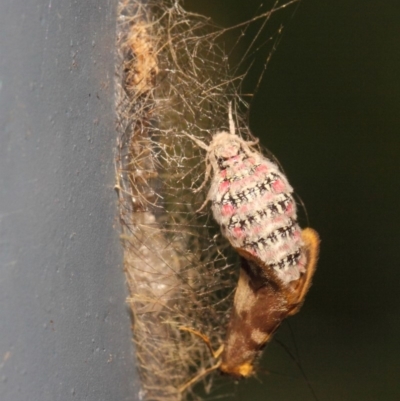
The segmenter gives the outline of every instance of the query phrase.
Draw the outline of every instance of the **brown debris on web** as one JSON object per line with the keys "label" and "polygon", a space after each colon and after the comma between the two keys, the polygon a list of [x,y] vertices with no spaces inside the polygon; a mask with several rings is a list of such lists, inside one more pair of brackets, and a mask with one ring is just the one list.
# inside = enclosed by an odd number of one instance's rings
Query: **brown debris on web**
{"label": "brown debris on web", "polygon": [[[116,98],[118,140],[116,169],[125,271],[130,293],[128,303],[132,312],[133,330],[141,383],[140,397],[144,400],[170,401],[200,399],[192,387],[197,382],[203,383],[203,391],[209,392],[215,377],[208,373],[215,370],[215,362],[207,346],[217,350],[224,343],[238,272],[235,266],[237,258],[219,231],[206,207],[201,214],[196,212],[205,200],[207,189],[194,193],[204,180],[204,150],[195,145],[185,132],[208,143],[216,132],[227,128],[227,109],[230,102],[243,108],[248,107],[238,94],[242,77],[232,79],[226,55],[215,41],[225,30],[214,28],[206,18],[186,12],[176,0],[148,1],[143,5],[137,0],[120,0],[118,12]],[[238,134],[251,141],[243,116],[236,112],[235,121]],[[210,341],[207,345],[182,327],[205,334]]]}

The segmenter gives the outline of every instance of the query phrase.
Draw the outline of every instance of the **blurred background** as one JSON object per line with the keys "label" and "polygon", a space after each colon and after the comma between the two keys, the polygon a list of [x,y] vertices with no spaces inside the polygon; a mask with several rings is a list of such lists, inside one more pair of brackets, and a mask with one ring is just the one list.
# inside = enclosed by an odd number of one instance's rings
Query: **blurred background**
{"label": "blurred background", "polygon": [[[304,0],[273,17],[263,39],[274,34],[280,23],[285,27],[279,43],[251,105],[249,123],[252,131],[279,160],[297,193],[305,203],[310,225],[321,234],[321,255],[314,283],[301,312],[282,326],[276,337],[300,359],[302,368],[320,401],[335,400],[400,400],[400,315],[397,304],[400,284],[400,214],[396,205],[400,195],[400,164],[398,160],[400,141],[400,2],[393,1],[338,0],[334,1]],[[281,346],[274,341],[263,354],[262,368],[270,373],[259,372],[258,377],[235,388],[233,400],[314,400],[299,369]],[[251,18],[261,10],[269,10],[274,2],[264,2],[261,9],[259,0],[185,0],[186,8],[210,16],[219,25],[227,27]],[[245,81],[243,92],[253,92],[266,55],[262,49],[253,57],[260,63]],[[236,64],[253,37],[250,31],[232,55],[232,65]],[[303,217],[303,225],[309,224]]]}

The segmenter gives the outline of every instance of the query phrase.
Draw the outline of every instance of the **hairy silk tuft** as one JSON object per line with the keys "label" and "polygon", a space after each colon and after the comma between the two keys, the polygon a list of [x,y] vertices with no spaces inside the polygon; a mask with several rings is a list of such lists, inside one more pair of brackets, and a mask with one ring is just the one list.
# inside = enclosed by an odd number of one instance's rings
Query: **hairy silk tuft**
{"label": "hairy silk tuft", "polygon": [[[262,155],[245,122],[244,112],[248,105],[239,94],[242,77],[235,77],[218,40],[227,30],[214,27],[207,18],[185,11],[176,0],[150,0],[144,3],[134,0],[120,0],[118,11],[116,98],[118,140],[116,159],[116,172],[125,270],[130,294],[128,301],[132,315],[134,339],[141,382],[140,398],[146,400],[169,401],[199,399],[198,391],[210,392],[212,385],[223,380],[210,372],[218,369],[235,377],[248,376],[254,371],[254,360],[282,320],[299,309],[310,284],[317,257],[318,237],[311,228],[301,231],[296,221],[296,209],[290,185],[275,163]],[[258,37],[271,15],[297,0],[276,2],[273,9],[253,19],[262,22]],[[235,125],[231,114],[227,120],[227,108],[230,103],[235,105]],[[209,201],[219,229],[206,206]],[[237,27],[246,30],[245,22]],[[208,193],[204,190],[210,181]]]}

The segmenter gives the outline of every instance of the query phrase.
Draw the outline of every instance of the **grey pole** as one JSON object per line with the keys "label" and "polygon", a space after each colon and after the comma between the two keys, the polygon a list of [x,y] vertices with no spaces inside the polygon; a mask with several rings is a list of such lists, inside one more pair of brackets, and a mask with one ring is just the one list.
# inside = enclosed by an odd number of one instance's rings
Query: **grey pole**
{"label": "grey pole", "polygon": [[113,191],[115,180],[113,153],[116,140],[113,85],[116,2],[103,0],[70,1],[62,0],[2,0],[0,4],[0,400],[5,401],[45,401],[66,400],[115,401],[139,399],[131,336],[131,324],[125,301],[127,293],[121,264],[122,256],[117,232],[116,197]]}

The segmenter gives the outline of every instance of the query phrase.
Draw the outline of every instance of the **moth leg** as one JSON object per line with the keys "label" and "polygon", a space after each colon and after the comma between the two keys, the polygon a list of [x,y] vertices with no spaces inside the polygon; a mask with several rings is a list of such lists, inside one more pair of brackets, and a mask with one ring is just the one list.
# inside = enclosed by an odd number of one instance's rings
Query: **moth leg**
{"label": "moth leg", "polygon": [[210,352],[214,359],[218,359],[222,352],[223,352],[224,346],[225,345],[221,345],[218,349],[219,350],[214,351],[211,345],[211,343],[208,337],[198,331],[188,327],[182,326],[178,328],[182,331],[186,331],[197,336],[202,339],[210,351]]}
{"label": "moth leg", "polygon": [[194,384],[207,375],[215,370],[219,369],[220,365],[221,365],[221,361],[218,361],[216,364],[209,368],[205,369],[188,381],[178,388],[178,392],[182,393],[185,391]]}
{"label": "moth leg", "polygon": [[209,201],[209,200],[208,196],[205,201],[203,203],[199,209],[197,209],[195,213],[200,213],[198,212],[202,211]]}
{"label": "moth leg", "polygon": [[[203,182],[200,186],[192,192],[196,193],[200,192],[205,186],[207,183],[210,177],[212,167],[210,163],[209,162],[209,154],[210,148],[206,144],[189,133],[183,132],[185,136],[187,136],[201,148],[207,151],[206,162],[206,166],[205,177]],[[204,208],[207,203],[209,199],[207,198],[206,200],[200,208],[196,212],[200,211]]]}
{"label": "moth leg", "polygon": [[[194,190],[194,191],[192,192],[197,193],[203,189],[207,183],[210,177],[211,171],[212,166],[211,165],[208,161],[206,165],[205,177],[203,182],[200,187]],[[208,202],[208,199],[207,200]]]}
{"label": "moth leg", "polygon": [[303,240],[305,244],[305,248],[307,256],[307,260],[306,271],[302,277],[298,280],[296,288],[292,289],[295,291],[295,295],[291,302],[294,307],[288,314],[289,317],[295,314],[299,311],[301,307],[305,297],[310,287],[312,282],[312,278],[315,272],[318,259],[319,251],[319,244],[320,242],[318,233],[314,230],[310,228],[305,228],[301,234]]}
{"label": "moth leg", "polygon": [[179,392],[182,393],[187,389],[204,377],[215,370],[219,369],[222,361],[219,358],[224,349],[224,345],[220,346],[217,351],[213,351],[209,338],[205,335],[189,327],[181,326],[179,330],[188,332],[197,336],[201,338],[207,346],[211,353],[214,359],[217,359],[217,363],[210,367],[211,368],[203,369],[199,373],[191,379],[179,387]]}

